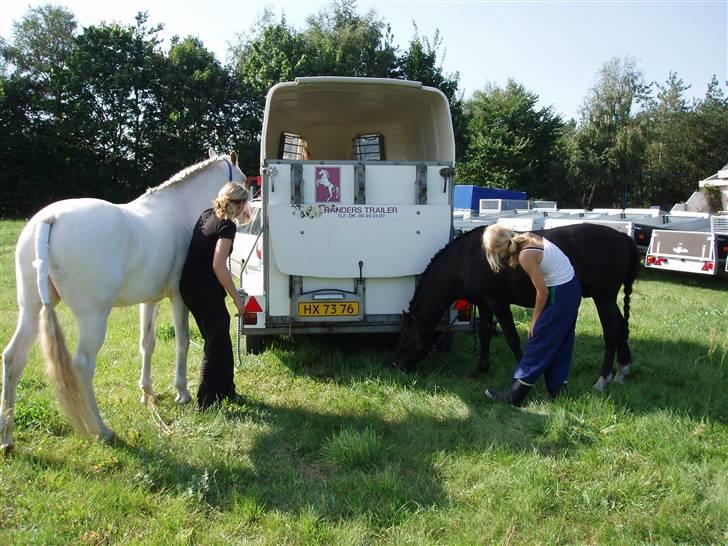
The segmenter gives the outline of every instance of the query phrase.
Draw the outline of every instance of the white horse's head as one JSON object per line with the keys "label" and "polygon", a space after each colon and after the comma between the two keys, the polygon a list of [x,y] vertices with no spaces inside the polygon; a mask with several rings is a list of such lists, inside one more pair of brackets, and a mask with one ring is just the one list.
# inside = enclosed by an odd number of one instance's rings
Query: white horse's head
{"label": "white horse's head", "polygon": [[227,182],[233,182],[244,183],[245,179],[245,175],[239,167],[238,164],[238,157],[236,151],[231,151],[229,155],[218,155],[214,149],[211,146],[208,150],[208,155],[210,160],[221,160],[227,162],[230,168],[229,171],[229,176]]}

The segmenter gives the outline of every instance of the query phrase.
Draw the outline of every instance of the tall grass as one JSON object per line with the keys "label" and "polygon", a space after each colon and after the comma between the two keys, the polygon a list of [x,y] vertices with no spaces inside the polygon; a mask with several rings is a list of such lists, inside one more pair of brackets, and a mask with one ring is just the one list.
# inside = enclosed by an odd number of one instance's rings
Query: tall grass
{"label": "tall grass", "polygon": [[[484,386],[508,384],[514,362],[502,338],[494,340],[494,368],[487,378],[473,378],[475,359],[470,337],[456,337],[453,353],[430,356],[414,375],[390,370],[391,339],[355,337],[279,339],[263,355],[246,357],[236,372],[236,385],[247,401],[205,413],[174,405],[173,374],[174,346],[169,305],[161,307],[153,372],[163,427],[139,401],[138,310],[134,308],[113,310],[94,382],[102,414],[120,437],[110,446],[73,435],[47,383],[38,349],[34,348],[18,391],[15,453],[0,458],[0,544],[423,544],[726,543],[728,539],[728,357],[728,299],[726,280],[642,272],[634,292],[631,335],[635,366],[625,386],[613,385],[603,395],[592,390],[602,358],[601,331],[593,304],[586,299],[581,307],[569,397],[551,403],[540,384],[520,411],[485,401]],[[0,225],[0,342],[7,345],[16,324],[12,249],[23,223],[3,220]],[[192,391],[197,385],[201,352],[199,337],[193,337],[189,374]],[[72,316],[62,304],[58,312],[72,348],[76,337]],[[527,311],[514,310],[523,339],[528,323]]]}

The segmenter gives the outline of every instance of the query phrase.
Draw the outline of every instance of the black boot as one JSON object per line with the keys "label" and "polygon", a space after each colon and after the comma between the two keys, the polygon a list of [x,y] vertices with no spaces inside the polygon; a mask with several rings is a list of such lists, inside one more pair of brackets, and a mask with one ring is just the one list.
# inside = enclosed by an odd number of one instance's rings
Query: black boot
{"label": "black boot", "polygon": [[567,386],[566,381],[556,387],[548,390],[548,393],[551,399],[554,400],[559,397],[567,393]]}
{"label": "black boot", "polygon": [[487,397],[493,400],[513,405],[514,406],[519,407],[532,387],[532,386],[515,379],[509,391],[503,391],[492,389],[486,389],[485,393]]}

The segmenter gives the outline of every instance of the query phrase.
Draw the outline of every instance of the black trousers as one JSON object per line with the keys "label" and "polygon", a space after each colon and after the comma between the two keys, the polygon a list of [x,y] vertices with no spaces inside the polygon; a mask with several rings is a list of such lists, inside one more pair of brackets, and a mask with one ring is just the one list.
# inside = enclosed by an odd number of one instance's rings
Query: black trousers
{"label": "black trousers", "polygon": [[180,285],[181,296],[195,319],[204,341],[204,354],[201,365],[201,378],[197,396],[198,407],[206,407],[227,397],[235,396],[233,351],[230,336],[230,317],[225,304],[225,291],[216,279],[183,276]]}

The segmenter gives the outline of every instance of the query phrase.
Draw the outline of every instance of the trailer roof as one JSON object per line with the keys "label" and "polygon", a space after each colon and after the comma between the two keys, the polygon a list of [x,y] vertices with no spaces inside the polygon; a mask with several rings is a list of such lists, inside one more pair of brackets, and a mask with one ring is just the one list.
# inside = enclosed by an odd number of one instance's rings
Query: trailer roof
{"label": "trailer roof", "polygon": [[267,96],[263,123],[261,149],[261,163],[267,159],[279,159],[280,139],[283,132],[301,135],[308,145],[311,160],[352,160],[352,141],[357,135],[377,133],[383,136],[386,160],[421,161],[445,161],[454,163],[455,157],[454,137],[448,101],[441,91],[413,81],[377,78],[358,78],[322,76],[299,78],[292,82],[279,83],[271,88]]}

